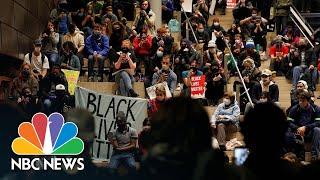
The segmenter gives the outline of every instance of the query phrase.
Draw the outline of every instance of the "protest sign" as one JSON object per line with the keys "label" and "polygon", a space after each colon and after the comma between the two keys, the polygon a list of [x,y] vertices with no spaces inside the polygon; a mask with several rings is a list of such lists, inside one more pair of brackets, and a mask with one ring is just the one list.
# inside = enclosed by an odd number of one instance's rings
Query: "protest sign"
{"label": "protest sign", "polygon": [[115,132],[116,128],[116,115],[119,111],[123,111],[126,115],[128,124],[139,132],[142,128],[142,124],[143,120],[147,117],[147,100],[139,98],[134,98],[122,96],[108,95],[90,90],[81,87],[77,87],[75,93],[75,99],[76,107],[84,108],[91,112],[95,119],[95,138],[93,144],[92,150],[92,154],[94,159],[102,159],[107,160],[111,157],[113,149],[108,138],[109,132]]}
{"label": "protest sign", "polygon": [[191,79],[191,98],[197,99],[200,98],[205,98],[205,75],[201,75],[203,76],[192,76]]}
{"label": "protest sign", "polygon": [[64,73],[66,77],[68,84],[68,88],[70,95],[74,95],[76,86],[77,84],[80,73],[80,71],[76,71],[72,70],[62,69],[62,70]]}
{"label": "protest sign", "polygon": [[227,8],[230,9],[234,9],[237,3],[237,0],[227,0]]}
{"label": "protest sign", "polygon": [[182,4],[183,9],[185,12],[189,12],[192,13],[192,0],[184,0],[184,2]]}

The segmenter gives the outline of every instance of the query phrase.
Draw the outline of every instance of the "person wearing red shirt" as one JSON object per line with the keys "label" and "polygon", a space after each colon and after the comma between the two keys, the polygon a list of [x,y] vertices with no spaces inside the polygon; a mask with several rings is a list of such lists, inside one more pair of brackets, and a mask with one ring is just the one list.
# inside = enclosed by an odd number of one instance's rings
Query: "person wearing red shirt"
{"label": "person wearing red shirt", "polygon": [[282,75],[282,74],[281,70],[284,64],[284,63],[283,59],[287,56],[289,52],[289,48],[286,46],[284,44],[282,40],[278,39],[274,45],[269,49],[269,54],[271,57],[271,63],[270,65],[272,70],[276,71],[277,73],[277,75]]}

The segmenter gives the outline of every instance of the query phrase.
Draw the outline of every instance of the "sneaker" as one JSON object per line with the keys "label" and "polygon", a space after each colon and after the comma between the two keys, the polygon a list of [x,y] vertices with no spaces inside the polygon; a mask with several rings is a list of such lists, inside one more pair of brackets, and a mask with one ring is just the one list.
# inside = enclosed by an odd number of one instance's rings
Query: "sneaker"
{"label": "sneaker", "polygon": [[103,82],[103,78],[102,77],[98,77],[97,81],[99,82]]}
{"label": "sneaker", "polygon": [[94,77],[92,76],[91,75],[88,79],[88,82],[93,82],[94,81]]}
{"label": "sneaker", "polygon": [[132,89],[130,89],[129,92],[129,96],[132,97],[138,97],[140,95],[138,94]]}

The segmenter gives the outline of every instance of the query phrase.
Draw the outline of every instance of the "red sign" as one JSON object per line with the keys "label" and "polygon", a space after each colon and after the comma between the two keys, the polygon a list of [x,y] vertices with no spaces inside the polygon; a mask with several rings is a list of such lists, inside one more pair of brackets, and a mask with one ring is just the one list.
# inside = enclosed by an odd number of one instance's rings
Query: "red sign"
{"label": "red sign", "polygon": [[227,0],[227,8],[229,9],[233,9],[236,5],[237,4],[237,0]]}
{"label": "red sign", "polygon": [[205,98],[205,75],[201,75],[203,76],[192,76],[191,79],[191,97],[195,99],[201,98]]}

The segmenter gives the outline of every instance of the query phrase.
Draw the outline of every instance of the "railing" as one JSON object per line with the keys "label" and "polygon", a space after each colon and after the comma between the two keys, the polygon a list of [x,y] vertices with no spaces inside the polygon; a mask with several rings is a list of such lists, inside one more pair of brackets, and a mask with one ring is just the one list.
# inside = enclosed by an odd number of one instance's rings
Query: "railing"
{"label": "railing", "polygon": [[301,15],[297,9],[293,6],[290,6],[290,14],[289,16],[293,22],[299,29],[300,31],[303,35],[308,41],[311,46],[314,47],[313,43],[311,41],[311,36],[313,35],[314,31],[312,27],[309,24]]}

